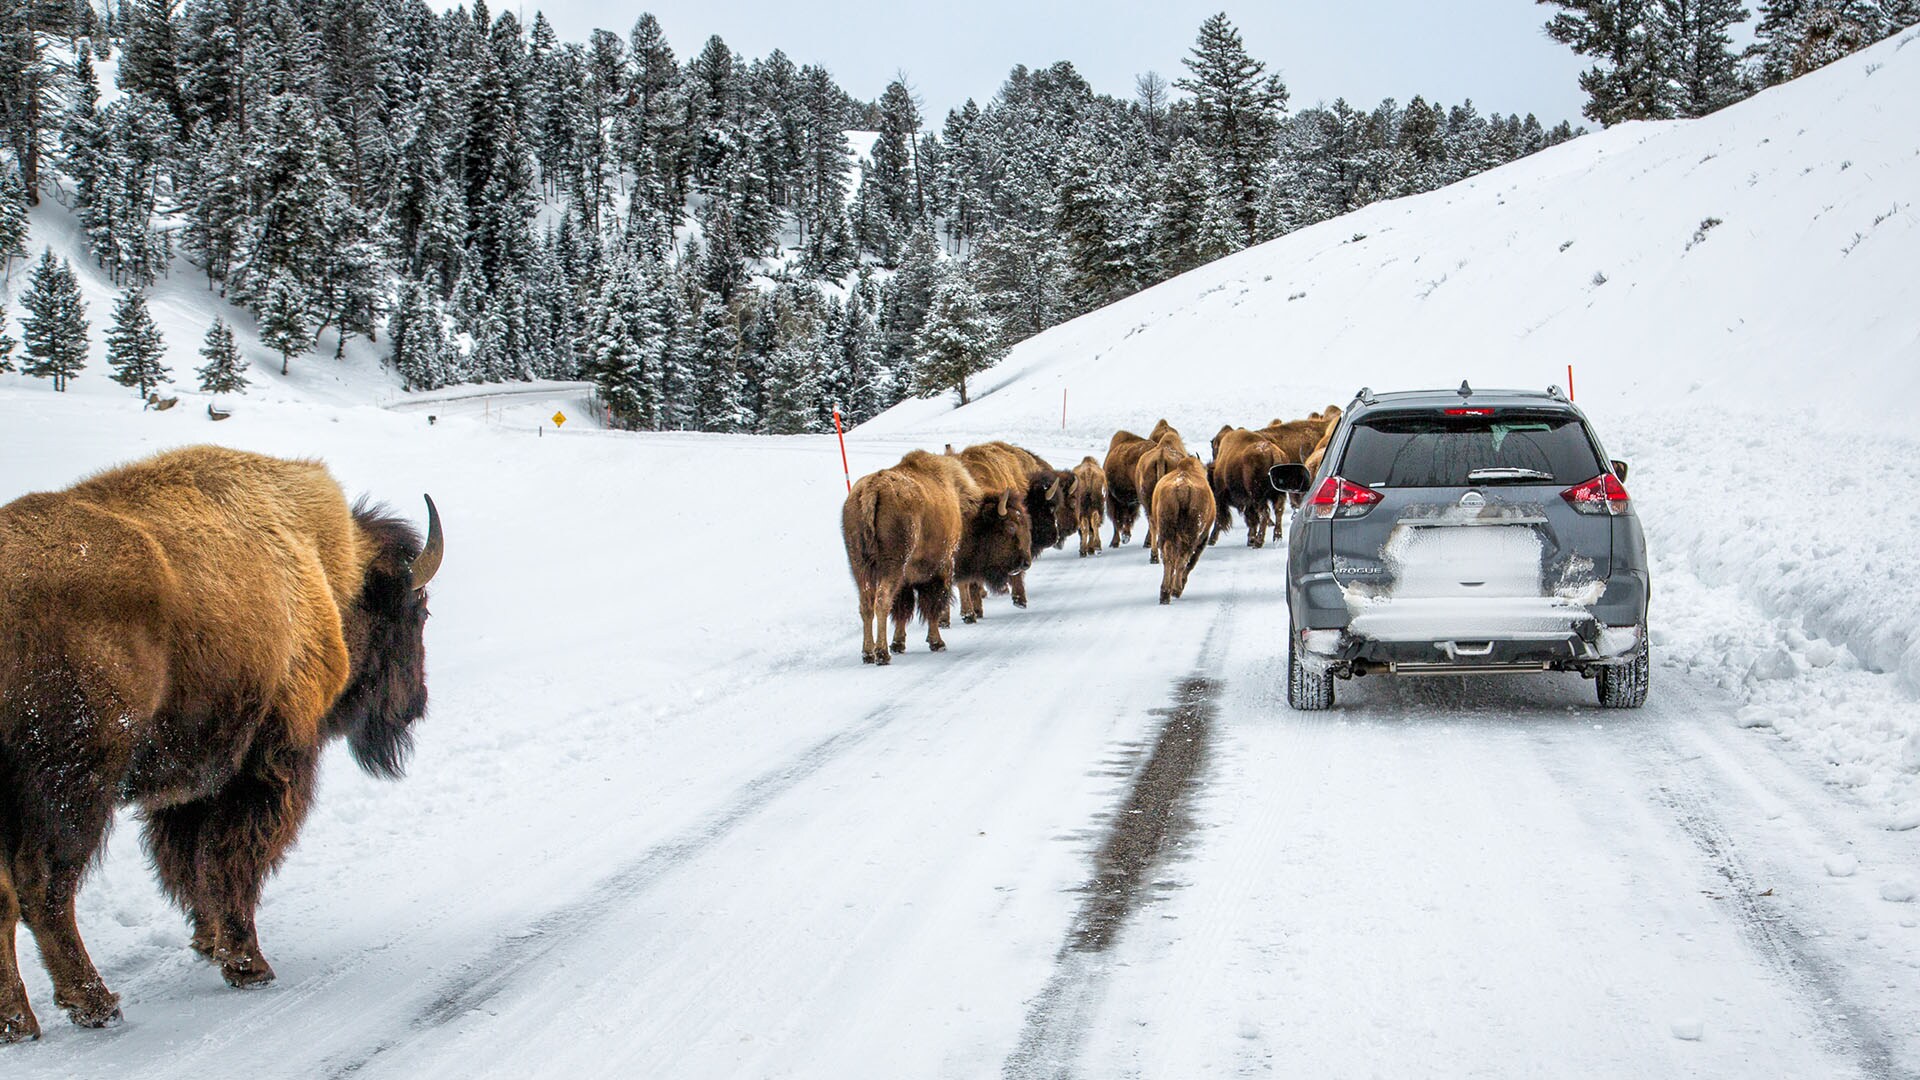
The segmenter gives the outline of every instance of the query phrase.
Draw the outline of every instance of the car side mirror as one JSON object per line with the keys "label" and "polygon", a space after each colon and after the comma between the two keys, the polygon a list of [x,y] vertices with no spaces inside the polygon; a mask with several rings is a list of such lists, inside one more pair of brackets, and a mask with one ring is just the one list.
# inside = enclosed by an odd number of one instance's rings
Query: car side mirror
{"label": "car side mirror", "polygon": [[1291,494],[1305,493],[1311,485],[1312,473],[1303,464],[1293,463],[1284,463],[1273,466],[1268,473],[1271,485],[1281,492]]}
{"label": "car side mirror", "polygon": [[1626,481],[1628,473],[1628,463],[1616,459],[1611,461],[1611,470],[1617,479],[1623,483]]}

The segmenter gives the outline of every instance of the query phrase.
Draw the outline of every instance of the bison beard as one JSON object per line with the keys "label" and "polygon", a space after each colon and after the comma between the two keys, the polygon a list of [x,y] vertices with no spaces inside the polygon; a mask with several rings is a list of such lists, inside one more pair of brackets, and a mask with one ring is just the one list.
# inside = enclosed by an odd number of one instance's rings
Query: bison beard
{"label": "bison beard", "polygon": [[408,752],[409,724],[424,713],[424,590],[443,553],[438,517],[430,501],[427,542],[399,518],[364,504],[351,509],[323,466],[199,446],[101,474],[64,492],[28,495],[0,508],[0,563],[21,570],[0,580],[0,1044],[38,1037],[15,953],[15,923],[27,922],[54,985],[56,1001],[79,1026],[104,1027],[120,1010],[86,953],[74,916],[75,897],[119,801],[139,803],[146,820],[145,837],[161,884],[192,921],[194,949],[218,963],[230,985],[252,987],[274,978],[258,946],[254,917],[263,882],[291,848],[312,801],[320,751],[326,740],[344,736],[362,766],[375,775],[398,776]]}

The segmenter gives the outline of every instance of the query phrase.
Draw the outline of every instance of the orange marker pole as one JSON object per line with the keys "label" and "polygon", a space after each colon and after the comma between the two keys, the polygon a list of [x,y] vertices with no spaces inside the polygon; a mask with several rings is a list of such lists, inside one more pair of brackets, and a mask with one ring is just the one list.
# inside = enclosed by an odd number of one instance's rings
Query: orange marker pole
{"label": "orange marker pole", "polygon": [[1067,389],[1063,386],[1062,397],[1062,430],[1065,430],[1067,417]]}
{"label": "orange marker pole", "polygon": [[836,406],[833,410],[833,417],[843,462],[843,474],[846,479],[847,491],[851,491],[850,469],[846,451],[840,413]]}
{"label": "orange marker pole", "polygon": [[1573,401],[1575,396],[1574,392],[1573,367],[1570,363],[1567,366],[1568,396],[1569,402]]}

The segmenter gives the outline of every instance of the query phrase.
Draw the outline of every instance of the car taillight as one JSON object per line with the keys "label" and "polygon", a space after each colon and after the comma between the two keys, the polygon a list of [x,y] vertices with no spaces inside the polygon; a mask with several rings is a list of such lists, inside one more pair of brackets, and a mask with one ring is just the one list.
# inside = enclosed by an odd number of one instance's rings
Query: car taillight
{"label": "car taillight", "polygon": [[1631,514],[1631,505],[1628,492],[1613,473],[1604,473],[1588,481],[1565,490],[1560,494],[1576,510],[1585,514],[1619,516]]}
{"label": "car taillight", "polygon": [[1319,519],[1360,517],[1365,514],[1384,497],[1380,493],[1337,476],[1327,478],[1309,501],[1308,506],[1313,517]]}

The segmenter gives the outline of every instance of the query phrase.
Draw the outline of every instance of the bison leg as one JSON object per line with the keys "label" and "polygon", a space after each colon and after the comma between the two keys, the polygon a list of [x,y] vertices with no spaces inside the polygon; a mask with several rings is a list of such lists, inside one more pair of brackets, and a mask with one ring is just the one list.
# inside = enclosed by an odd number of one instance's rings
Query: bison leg
{"label": "bison leg", "polygon": [[915,608],[915,588],[910,585],[900,585],[892,595],[891,612],[894,625],[893,639],[891,648],[893,652],[902,653],[906,651],[906,633]]}
{"label": "bison leg", "polygon": [[950,598],[950,587],[944,580],[921,583],[916,589],[920,616],[928,626],[927,643],[931,652],[945,651],[946,647],[939,630]]}
{"label": "bison leg", "polygon": [[77,926],[74,905],[87,862],[64,853],[51,857],[43,851],[23,851],[12,868],[21,916],[33,932],[41,957],[55,987],[55,1000],[76,1026],[102,1028],[121,1019],[118,996],[108,990],[88,955]]}
{"label": "bison leg", "polygon": [[20,913],[18,901],[4,857],[5,848],[0,848],[0,1045],[28,1041],[39,1038],[40,1030],[28,1000],[18,964],[16,949],[16,929]]}
{"label": "bison leg", "polygon": [[1028,606],[1028,599],[1024,582],[1024,572],[1010,576],[1009,580],[1013,603],[1016,607],[1024,609]]}
{"label": "bison leg", "polygon": [[876,584],[868,582],[858,584],[858,599],[862,630],[862,657],[864,663],[873,664],[876,658],[876,636],[874,632],[874,604]]}
{"label": "bison leg", "polygon": [[208,801],[197,835],[195,895],[196,941],[210,928],[212,960],[220,964],[224,980],[236,989],[264,985],[276,977],[258,945],[255,917],[265,879],[279,864],[295,840],[310,807],[317,774],[318,749],[283,745],[256,749],[246,768]]}
{"label": "bison leg", "polygon": [[[12,853],[5,908],[16,909],[33,933],[41,958],[54,986],[56,1002],[77,1026],[101,1028],[121,1018],[117,996],[108,990],[88,954],[75,919],[75,900],[87,866],[104,838],[113,813],[109,764],[90,753],[86,744],[91,733],[84,717],[92,712],[75,686],[70,700],[63,694],[52,695],[62,706],[71,706],[70,723],[55,718],[65,707],[43,713],[45,719],[28,748],[12,748],[15,767],[11,792],[0,792],[0,815],[12,819],[0,828]],[[18,770],[21,760],[60,761],[63,767],[55,771]],[[12,917],[4,918],[8,930],[8,966],[17,985],[17,959],[12,955]],[[7,1020],[7,1028],[32,1027],[23,992],[18,997],[25,1023]],[[0,985],[0,1003],[6,1001],[7,987]]]}
{"label": "bison leg", "polygon": [[1170,604],[1174,591],[1174,584],[1176,575],[1175,560],[1170,557],[1161,560],[1159,551],[1155,549],[1155,561],[1161,563],[1163,569],[1162,580],[1159,595],[1159,602],[1163,605]]}

